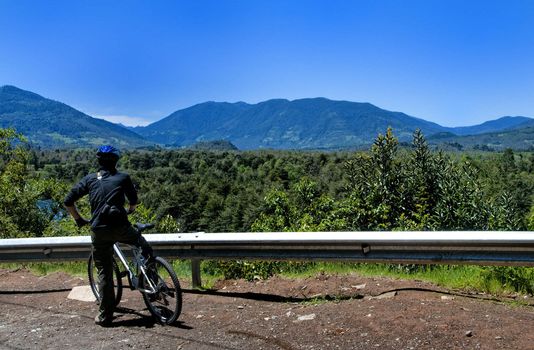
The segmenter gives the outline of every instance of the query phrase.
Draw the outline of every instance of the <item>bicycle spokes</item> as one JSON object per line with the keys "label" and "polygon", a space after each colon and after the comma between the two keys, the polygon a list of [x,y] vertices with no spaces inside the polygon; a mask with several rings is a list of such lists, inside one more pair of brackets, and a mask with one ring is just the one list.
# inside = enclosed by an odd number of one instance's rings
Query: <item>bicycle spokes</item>
{"label": "bicycle spokes", "polygon": [[182,302],[180,285],[176,276],[171,266],[163,258],[156,258],[147,266],[146,273],[148,278],[154,285],[154,293],[143,293],[145,302],[149,310],[160,323],[169,324],[175,321],[179,315],[181,311]]}

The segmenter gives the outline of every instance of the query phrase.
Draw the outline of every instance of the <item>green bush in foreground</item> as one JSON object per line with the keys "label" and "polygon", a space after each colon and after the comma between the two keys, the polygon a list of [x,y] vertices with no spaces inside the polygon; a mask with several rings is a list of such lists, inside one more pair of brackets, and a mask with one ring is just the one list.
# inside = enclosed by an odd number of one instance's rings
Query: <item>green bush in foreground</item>
{"label": "green bush in foreground", "polygon": [[486,283],[490,284],[492,280],[496,281],[505,289],[507,289],[522,293],[534,294],[534,268],[521,267],[495,266],[493,267],[484,267],[481,275]]}

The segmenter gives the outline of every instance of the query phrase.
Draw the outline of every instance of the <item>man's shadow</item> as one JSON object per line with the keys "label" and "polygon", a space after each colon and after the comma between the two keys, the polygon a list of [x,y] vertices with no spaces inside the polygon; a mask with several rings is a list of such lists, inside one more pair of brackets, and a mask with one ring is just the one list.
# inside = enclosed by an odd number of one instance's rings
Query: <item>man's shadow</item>
{"label": "man's shadow", "polygon": [[[118,307],[114,310],[116,315],[110,327],[140,327],[149,329],[154,327],[157,323],[155,319],[150,315],[143,314],[135,310],[123,307]],[[166,326],[174,327],[189,330],[193,329],[192,327],[185,325],[182,321],[178,320]],[[133,315],[137,316],[136,318],[124,319],[120,319],[126,315]]]}

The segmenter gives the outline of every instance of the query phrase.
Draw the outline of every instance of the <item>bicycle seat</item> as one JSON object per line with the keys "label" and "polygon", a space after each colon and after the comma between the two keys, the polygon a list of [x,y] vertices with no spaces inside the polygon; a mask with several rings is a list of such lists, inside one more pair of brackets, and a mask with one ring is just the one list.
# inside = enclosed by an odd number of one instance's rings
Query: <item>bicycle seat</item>
{"label": "bicycle seat", "polygon": [[140,233],[145,230],[153,228],[155,225],[150,223],[148,224],[136,223],[135,226]]}

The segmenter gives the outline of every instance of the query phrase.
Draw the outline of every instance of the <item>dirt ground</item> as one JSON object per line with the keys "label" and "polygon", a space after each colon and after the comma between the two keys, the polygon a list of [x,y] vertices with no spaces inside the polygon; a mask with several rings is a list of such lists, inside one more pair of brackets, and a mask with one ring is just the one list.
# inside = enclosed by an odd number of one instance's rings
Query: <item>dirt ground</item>
{"label": "dirt ground", "polygon": [[444,290],[429,283],[381,278],[369,278],[356,275],[341,276],[321,275],[311,278],[290,280],[276,277],[265,281],[248,282],[240,280],[219,282],[214,290],[202,292],[189,289],[189,281],[182,281],[184,292],[184,307],[178,323],[170,327],[154,324],[138,292],[125,291],[112,328],[102,328],[94,324],[93,319],[97,311],[96,303],[71,300],[66,297],[73,286],[86,285],[86,280],[59,273],[38,277],[25,270],[0,270],[0,349],[292,349],[534,349],[534,305],[534,300],[521,296],[506,298]]}

